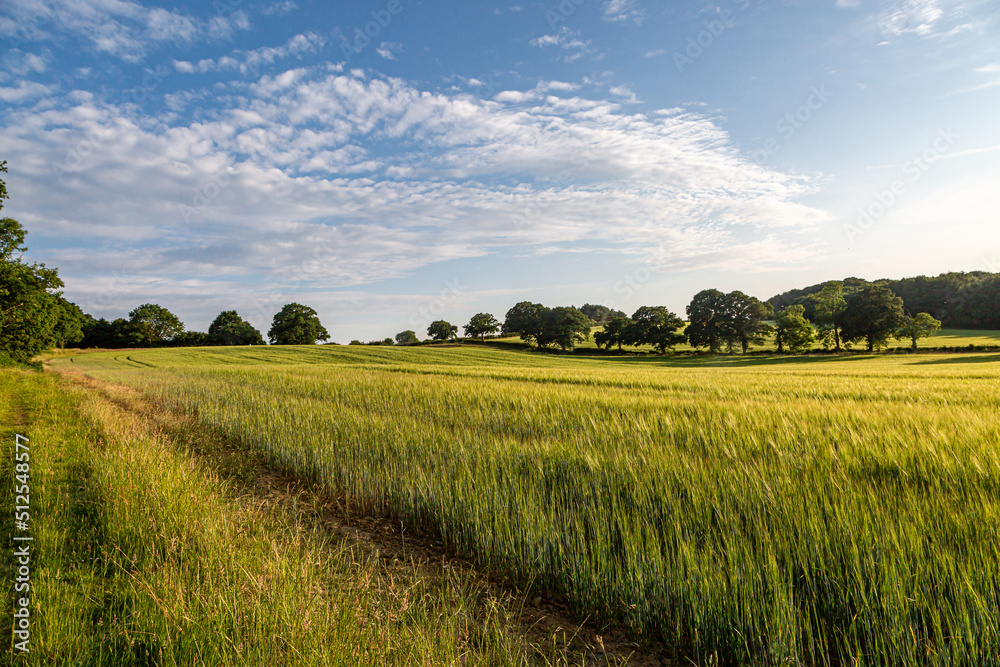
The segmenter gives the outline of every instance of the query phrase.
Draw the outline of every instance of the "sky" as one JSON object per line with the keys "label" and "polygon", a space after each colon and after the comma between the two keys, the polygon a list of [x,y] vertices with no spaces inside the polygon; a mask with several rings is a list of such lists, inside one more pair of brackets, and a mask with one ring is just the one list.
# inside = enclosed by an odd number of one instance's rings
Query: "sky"
{"label": "sky", "polygon": [[159,303],[202,332],[221,310],[235,309],[266,335],[273,314],[290,301],[312,306],[336,342],[379,339],[441,319],[462,326],[477,311],[502,316],[516,302],[528,300],[552,306],[600,303],[631,313],[641,305],[663,305],[680,314],[700,289],[740,290],[763,299],[795,287],[852,276],[872,279],[1000,268],[1000,4],[993,0],[723,0],[719,2],[592,0],[517,2],[238,0],[174,4],[117,0],[2,0],[0,9],[0,158],[9,161],[7,214],[29,230],[27,259],[59,268],[66,297],[97,317],[122,317],[140,303]]}

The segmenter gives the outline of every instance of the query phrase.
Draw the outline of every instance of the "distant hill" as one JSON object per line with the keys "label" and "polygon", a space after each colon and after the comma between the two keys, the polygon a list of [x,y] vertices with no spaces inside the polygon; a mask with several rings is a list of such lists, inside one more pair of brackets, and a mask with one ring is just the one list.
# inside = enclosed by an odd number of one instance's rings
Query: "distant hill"
{"label": "distant hill", "polygon": [[[981,271],[945,273],[935,277],[922,276],[900,279],[884,279],[869,281],[854,277],[843,279],[845,294],[858,290],[869,284],[883,284],[903,299],[905,310],[911,314],[926,312],[942,321],[943,327],[957,329],[979,329],[1000,330],[1000,274]],[[768,300],[777,311],[797,303],[806,307],[806,317],[812,319],[813,305],[810,296],[819,292],[825,282],[804,288],[791,290],[775,296]]]}

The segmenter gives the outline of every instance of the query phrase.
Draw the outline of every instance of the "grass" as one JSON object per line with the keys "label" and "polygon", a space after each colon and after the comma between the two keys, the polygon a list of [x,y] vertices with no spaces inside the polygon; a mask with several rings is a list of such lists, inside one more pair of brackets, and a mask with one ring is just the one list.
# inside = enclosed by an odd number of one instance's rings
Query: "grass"
{"label": "grass", "polygon": [[[5,658],[32,665],[468,665],[568,664],[571,654],[555,651],[540,655],[521,639],[508,605],[489,594],[480,583],[455,571],[435,577],[413,563],[397,563],[391,567],[322,529],[307,496],[271,497],[252,492],[251,484],[261,471],[261,459],[162,409],[127,387],[66,380],[50,374],[0,369],[0,409],[4,442],[12,442],[15,431],[30,438],[33,553],[30,655],[15,659],[9,632],[0,647]],[[5,455],[0,465],[5,507],[13,507],[12,456]],[[0,600],[7,628],[12,626],[12,586],[5,585]],[[14,563],[7,548],[0,566],[7,581],[13,581]],[[3,512],[4,534],[13,534],[12,512]]]}
{"label": "grass", "polygon": [[1000,424],[1000,354],[820,357],[603,358],[528,354],[498,349],[331,347],[149,350],[75,355],[55,360],[52,367],[138,388],[258,451],[272,464],[328,488],[367,512],[399,518],[410,527],[431,532],[488,568],[560,593],[582,616],[625,622],[637,636],[663,639],[681,659],[726,665],[1000,665]]}

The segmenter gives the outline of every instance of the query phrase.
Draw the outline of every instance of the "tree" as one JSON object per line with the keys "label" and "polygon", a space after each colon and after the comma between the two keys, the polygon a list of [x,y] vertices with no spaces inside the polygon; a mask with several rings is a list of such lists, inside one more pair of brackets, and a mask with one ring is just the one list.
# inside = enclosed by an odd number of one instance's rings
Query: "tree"
{"label": "tree", "polygon": [[816,339],[814,330],[809,321],[804,317],[805,307],[799,304],[789,306],[778,314],[776,318],[776,341],[778,352],[783,352],[786,346],[792,353],[800,353],[811,349]]}
{"label": "tree", "polygon": [[627,318],[624,312],[612,309],[608,306],[591,304],[586,304],[578,310],[583,313],[596,324],[600,325],[605,324],[616,318]]}
{"label": "tree", "polygon": [[494,316],[488,313],[478,313],[471,318],[468,324],[463,327],[466,337],[479,337],[484,341],[486,335],[496,333],[500,330],[500,325]]}
{"label": "tree", "polygon": [[63,349],[67,344],[73,345],[81,342],[84,336],[83,327],[87,322],[87,317],[77,305],[57,296],[56,320],[51,333],[50,344]]}
{"label": "tree", "polygon": [[845,311],[842,316],[841,335],[843,340],[849,342],[865,340],[869,353],[886,344],[890,337],[896,333],[904,322],[903,301],[887,287],[875,284],[867,287],[847,298]]}
{"label": "tree", "polygon": [[544,305],[524,301],[515,305],[507,312],[501,332],[506,335],[517,335],[527,343],[537,342],[543,328],[543,314],[548,310]]}
{"label": "tree", "polygon": [[150,346],[155,342],[167,341],[183,332],[183,325],[179,319],[168,310],[156,304],[147,303],[139,306],[129,313],[129,323]]}
{"label": "tree", "polygon": [[725,300],[730,327],[730,333],[727,342],[740,344],[743,354],[747,354],[750,345],[763,345],[766,341],[766,336],[773,332],[773,328],[763,321],[774,316],[773,308],[769,303],[763,302],[740,291],[734,291],[724,296]]}
{"label": "tree", "polygon": [[564,350],[574,349],[576,343],[588,339],[592,322],[588,317],[575,307],[556,307],[551,309],[545,308],[541,316],[542,322],[541,330],[537,336],[536,341],[539,347],[546,347],[551,344],[557,345]]}
{"label": "tree", "polygon": [[896,333],[896,339],[903,339],[909,338],[912,342],[912,350],[917,351],[918,338],[931,337],[941,328],[941,322],[928,313],[920,313],[914,317],[904,316],[903,322]]}
{"label": "tree", "polygon": [[685,324],[679,317],[663,306],[642,306],[632,316],[626,335],[629,343],[636,346],[643,344],[650,344],[659,350],[660,354],[666,354],[667,350],[686,341],[687,337],[683,332]]}
{"label": "tree", "polygon": [[285,345],[313,345],[319,340],[329,340],[329,334],[321,323],[316,311],[310,307],[296,303],[285,304],[274,317],[268,335],[269,340],[272,344]]}
{"label": "tree", "polygon": [[732,325],[726,295],[717,289],[702,290],[695,295],[686,310],[689,321],[687,333],[690,344],[695,347],[708,347],[712,353],[720,352],[722,343],[732,339]]}
{"label": "tree", "polygon": [[819,338],[827,349],[833,344],[836,351],[840,351],[841,345],[840,324],[846,306],[843,283],[835,281],[825,283],[821,291],[811,297],[814,304],[815,312],[814,316],[819,328]]}
{"label": "tree", "polygon": [[616,317],[604,325],[603,329],[594,335],[595,343],[600,347],[604,347],[609,350],[613,345],[617,345],[619,350],[622,350],[622,345],[626,343],[629,327],[632,323],[630,319],[626,317]]}
{"label": "tree", "polygon": [[401,345],[407,345],[419,342],[418,338],[414,331],[410,330],[407,330],[396,334],[395,339],[396,344]]}
{"label": "tree", "polygon": [[[59,290],[63,285],[56,270],[47,268],[44,264],[23,262],[21,256],[27,249],[23,242],[27,232],[16,220],[3,217],[0,221],[0,348],[17,361],[26,362],[51,344],[53,331],[57,324],[61,312]],[[5,182],[0,178],[0,211],[8,197]],[[7,173],[6,161],[0,161],[0,172]]]}
{"label": "tree", "polygon": [[87,315],[87,320],[83,327],[83,338],[80,342],[80,348],[101,348],[108,349],[128,347],[136,347],[142,344],[142,338],[126,319],[119,318],[111,322],[103,318],[99,320]]}
{"label": "tree", "polygon": [[208,330],[208,334],[213,344],[224,345],[264,345],[262,334],[248,322],[242,319],[235,310],[222,311],[212,323]]}
{"label": "tree", "polygon": [[458,327],[443,320],[439,320],[431,323],[427,330],[427,334],[435,341],[444,341],[454,339],[457,335]]}

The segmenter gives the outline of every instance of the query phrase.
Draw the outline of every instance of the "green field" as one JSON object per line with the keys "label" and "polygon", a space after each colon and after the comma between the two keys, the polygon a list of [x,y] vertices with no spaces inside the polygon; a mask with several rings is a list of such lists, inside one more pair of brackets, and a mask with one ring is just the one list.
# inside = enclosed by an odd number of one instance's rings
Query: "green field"
{"label": "green field", "polygon": [[1000,422],[1000,354],[815,357],[565,357],[498,349],[329,347],[142,350],[67,355],[52,362],[53,369],[82,371],[95,379],[141,389],[150,398],[196,416],[199,422],[262,453],[270,463],[327,488],[367,512],[396,517],[495,570],[566,598],[582,618],[625,622],[636,636],[662,639],[679,660],[728,665],[1000,665]]}

